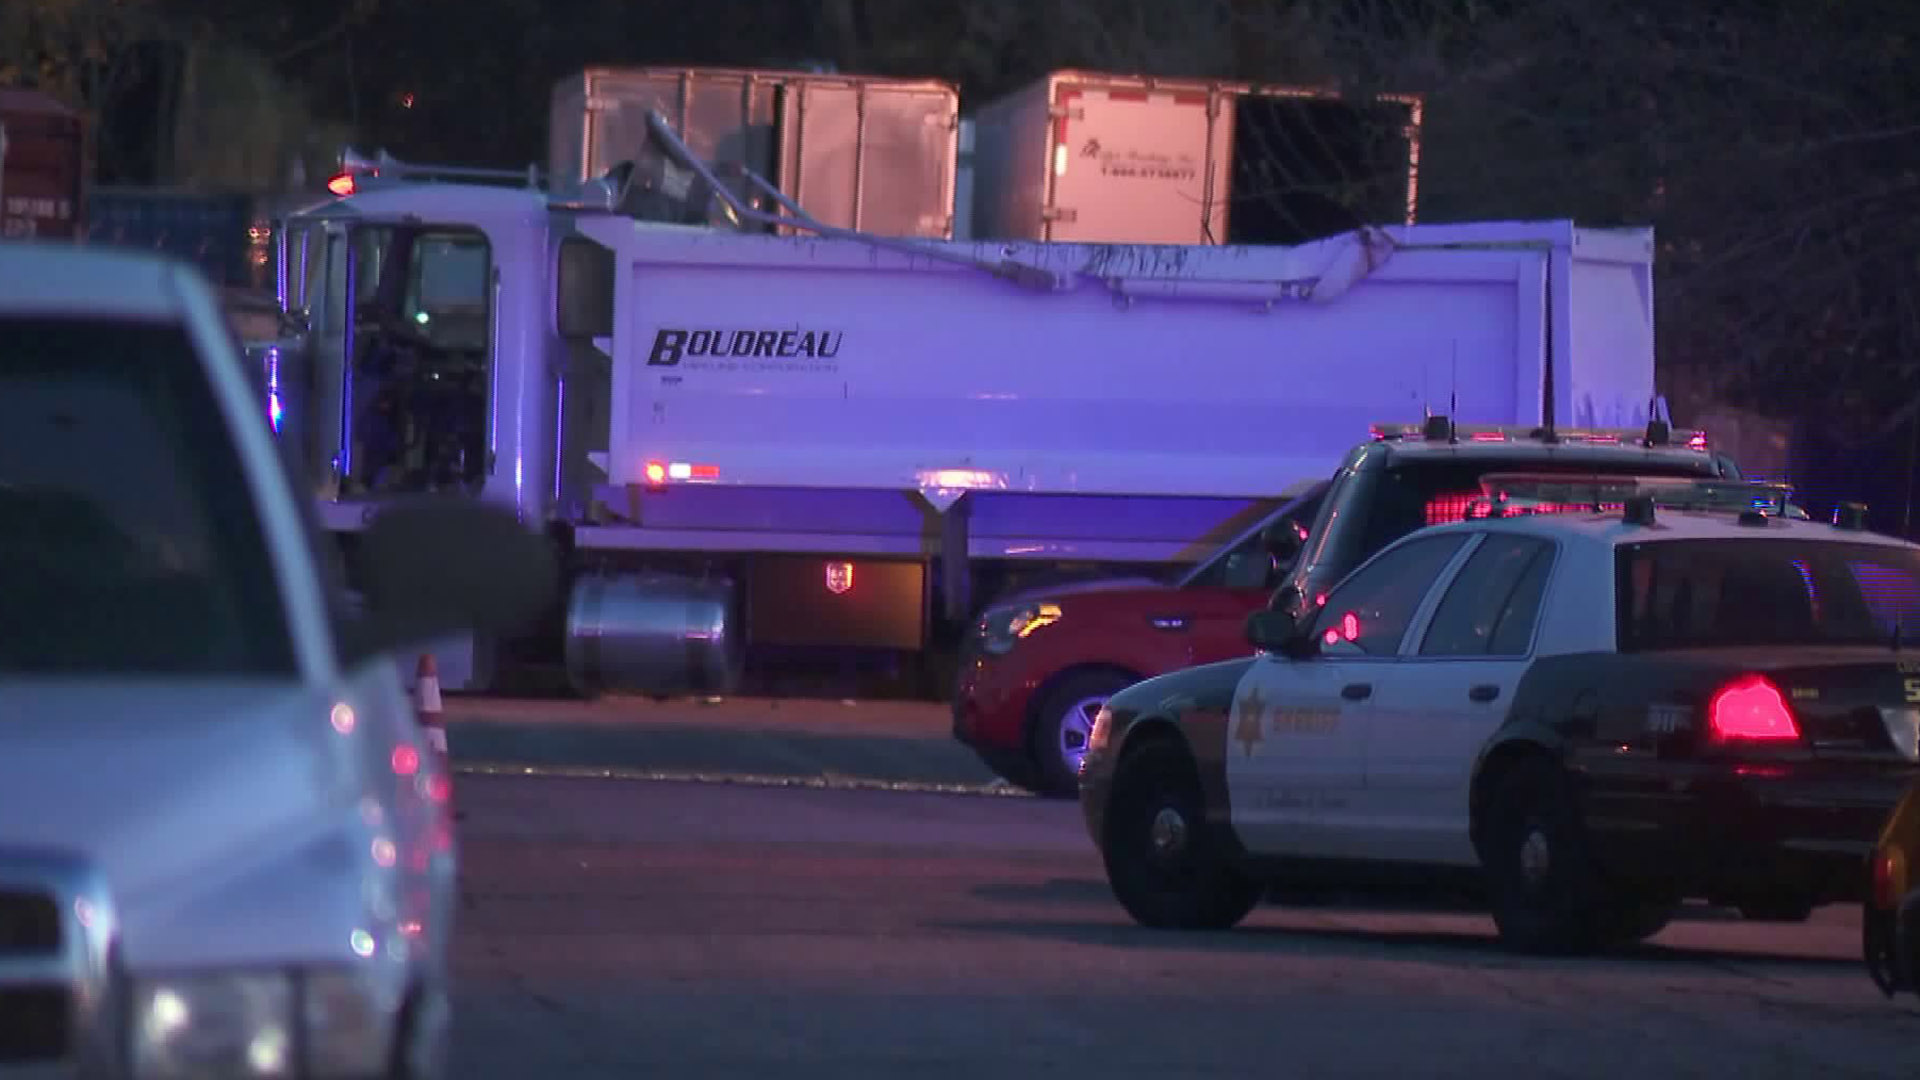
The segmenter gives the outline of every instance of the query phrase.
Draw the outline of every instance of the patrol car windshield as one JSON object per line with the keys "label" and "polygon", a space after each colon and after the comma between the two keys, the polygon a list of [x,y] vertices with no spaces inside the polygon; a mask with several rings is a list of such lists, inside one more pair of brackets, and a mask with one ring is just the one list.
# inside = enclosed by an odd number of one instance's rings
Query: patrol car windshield
{"label": "patrol car windshield", "polygon": [[1622,547],[1617,556],[1618,647],[1624,652],[1698,647],[1842,644],[1892,644],[1896,634],[1908,639],[1920,633],[1920,553],[1895,546],[1784,539],[1655,541]]}
{"label": "patrol car windshield", "polygon": [[46,674],[289,675],[296,669],[276,578],[237,452],[189,337],[176,325],[88,318],[0,318],[0,672]]}

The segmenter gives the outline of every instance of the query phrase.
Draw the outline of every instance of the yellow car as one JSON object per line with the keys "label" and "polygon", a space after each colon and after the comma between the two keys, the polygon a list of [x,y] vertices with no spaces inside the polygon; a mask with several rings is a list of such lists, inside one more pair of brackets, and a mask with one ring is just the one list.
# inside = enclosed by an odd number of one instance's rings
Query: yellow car
{"label": "yellow car", "polygon": [[1910,786],[1888,819],[1871,858],[1872,886],[1864,912],[1863,931],[1865,960],[1871,977],[1888,997],[1900,992],[1920,993],[1920,880],[1916,880],[1915,867],[1920,861],[1920,782]]}

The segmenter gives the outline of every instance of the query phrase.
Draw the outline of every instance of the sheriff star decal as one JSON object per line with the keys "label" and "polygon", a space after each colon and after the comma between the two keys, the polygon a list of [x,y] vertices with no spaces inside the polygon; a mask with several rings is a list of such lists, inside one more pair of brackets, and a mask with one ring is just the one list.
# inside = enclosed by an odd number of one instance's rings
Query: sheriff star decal
{"label": "sheriff star decal", "polygon": [[1252,756],[1257,745],[1263,738],[1263,716],[1266,704],[1258,689],[1254,688],[1236,704],[1236,715],[1233,738],[1241,744],[1246,756]]}

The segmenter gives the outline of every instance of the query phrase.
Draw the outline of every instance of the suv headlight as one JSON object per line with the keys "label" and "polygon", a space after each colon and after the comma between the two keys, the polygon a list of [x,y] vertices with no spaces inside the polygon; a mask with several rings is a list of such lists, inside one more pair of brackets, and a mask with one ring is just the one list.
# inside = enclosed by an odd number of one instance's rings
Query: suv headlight
{"label": "suv headlight", "polygon": [[983,647],[989,654],[1002,655],[1010,651],[1018,641],[1039,629],[1058,621],[1062,615],[1060,606],[1050,603],[1036,603],[993,609],[984,614],[977,629]]}
{"label": "suv headlight", "polygon": [[359,1077],[383,1075],[391,1058],[393,1027],[399,1008],[398,996],[381,992],[366,973],[343,970],[312,970],[303,972],[251,971],[137,981],[132,996],[130,1043],[133,1075],[141,1080],[170,1080],[177,1077]]}

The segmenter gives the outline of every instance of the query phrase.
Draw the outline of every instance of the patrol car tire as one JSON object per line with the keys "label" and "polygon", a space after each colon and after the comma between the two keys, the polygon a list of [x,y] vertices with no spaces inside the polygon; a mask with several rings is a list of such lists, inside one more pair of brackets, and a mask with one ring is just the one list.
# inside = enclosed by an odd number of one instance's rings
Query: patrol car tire
{"label": "patrol car tire", "polygon": [[[1123,907],[1139,924],[1153,929],[1227,930],[1241,922],[1261,900],[1264,885],[1235,868],[1204,821],[1204,799],[1192,760],[1180,746],[1170,741],[1154,741],[1127,754],[1116,768],[1100,849],[1111,889]],[[1169,832],[1178,831],[1177,848],[1169,843]]]}
{"label": "patrol car tire", "polygon": [[1485,810],[1487,816],[1480,851],[1496,926],[1502,940],[1522,953],[1569,954],[1594,951],[1629,928],[1618,909],[1610,913],[1585,830],[1563,770],[1548,761],[1527,760],[1514,765],[1498,779]]}
{"label": "patrol car tire", "polygon": [[1041,794],[1064,798],[1076,795],[1078,790],[1078,769],[1064,755],[1066,733],[1070,728],[1083,738],[1091,734],[1091,719],[1076,716],[1088,703],[1105,700],[1138,680],[1116,670],[1087,670],[1068,675],[1048,691],[1036,709],[1028,744],[1037,780],[1036,790]]}

